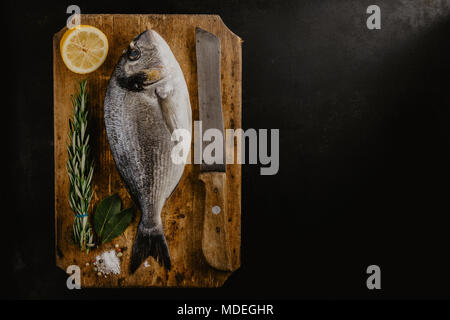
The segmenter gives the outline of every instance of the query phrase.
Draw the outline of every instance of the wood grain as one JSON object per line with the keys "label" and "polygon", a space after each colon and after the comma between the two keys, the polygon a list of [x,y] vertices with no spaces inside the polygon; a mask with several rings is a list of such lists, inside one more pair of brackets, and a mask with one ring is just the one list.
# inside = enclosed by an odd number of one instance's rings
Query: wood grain
{"label": "wood grain", "polygon": [[226,205],[226,172],[204,172],[199,175],[200,180],[203,181],[205,188],[204,221],[203,225],[202,248],[204,256],[210,265],[219,270],[228,271],[233,271],[230,256],[228,238],[229,234],[226,221],[228,217]]}
{"label": "wood grain", "polygon": [[[106,34],[110,47],[107,59],[99,69],[88,75],[78,75],[69,71],[62,62],[59,51],[59,42],[66,29],[59,31],[53,37],[54,112],[55,210],[56,254],[56,265],[65,270],[70,265],[79,265],[82,272],[82,287],[146,287],[150,286],[203,287],[220,287],[232,273],[215,270],[209,265],[202,254],[202,234],[204,214],[205,190],[204,185],[199,179],[199,165],[188,164],[178,187],[163,208],[162,217],[164,229],[172,257],[172,269],[167,271],[151,258],[147,259],[149,267],[141,266],[134,275],[129,275],[129,261],[139,215],[125,233],[111,242],[86,254],[81,252],[72,240],[73,215],[68,204],[68,194],[69,182],[65,167],[67,156],[66,148],[68,125],[68,120],[72,113],[70,97],[74,92],[77,81],[88,78],[91,144],[95,163],[92,209],[105,197],[118,192],[125,208],[131,206],[132,202],[117,172],[107,141],[103,117],[103,99],[110,75],[122,52],[136,35],[147,29],[154,29],[167,41],[182,69],[188,86],[194,120],[198,120],[198,105],[195,48],[195,27],[198,26],[217,35],[221,42],[221,85],[225,128],[236,129],[241,127],[241,40],[226,27],[219,16],[213,15],[102,15],[82,15],[81,23],[95,26]],[[227,245],[233,270],[240,267],[241,169],[239,164],[228,164],[226,176],[226,206],[228,213],[225,227],[230,230]],[[96,275],[90,262],[97,255],[107,249],[113,248],[115,244],[128,248],[123,253],[120,275],[104,278]],[[231,145],[236,149],[237,143]]]}

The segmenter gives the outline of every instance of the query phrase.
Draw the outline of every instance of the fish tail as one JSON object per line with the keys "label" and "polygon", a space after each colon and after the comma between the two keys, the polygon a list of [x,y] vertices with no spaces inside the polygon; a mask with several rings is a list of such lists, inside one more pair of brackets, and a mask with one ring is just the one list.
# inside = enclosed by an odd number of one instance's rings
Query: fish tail
{"label": "fish tail", "polygon": [[162,228],[153,228],[149,230],[143,230],[139,227],[138,227],[135,241],[133,246],[130,269],[131,273],[134,273],[148,256],[152,256],[159,264],[164,266],[167,270],[171,270],[171,264],[170,255],[166,239],[162,231],[160,229]]}

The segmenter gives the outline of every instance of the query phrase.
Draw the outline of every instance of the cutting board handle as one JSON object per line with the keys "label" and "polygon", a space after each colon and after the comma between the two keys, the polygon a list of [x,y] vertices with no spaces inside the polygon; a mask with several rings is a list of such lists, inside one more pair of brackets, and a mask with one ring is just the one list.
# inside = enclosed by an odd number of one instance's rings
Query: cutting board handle
{"label": "cutting board handle", "polygon": [[227,271],[232,271],[232,267],[230,251],[230,247],[228,241],[227,219],[226,200],[226,173],[222,172],[204,172],[200,174],[199,179],[205,184],[205,195],[204,218],[202,241],[202,248],[205,258],[210,265],[218,270]]}

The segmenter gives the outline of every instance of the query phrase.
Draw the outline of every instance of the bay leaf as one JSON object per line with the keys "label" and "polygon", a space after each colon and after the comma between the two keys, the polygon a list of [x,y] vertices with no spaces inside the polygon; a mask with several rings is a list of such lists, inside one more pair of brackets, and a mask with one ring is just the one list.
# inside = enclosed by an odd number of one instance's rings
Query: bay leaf
{"label": "bay leaf", "polygon": [[102,244],[110,241],[116,237],[122,234],[131,222],[135,214],[135,208],[131,207],[111,216],[110,219],[106,222],[101,239]]}
{"label": "bay leaf", "polygon": [[93,225],[96,233],[99,239],[104,239],[104,230],[107,223],[111,217],[119,213],[121,209],[121,200],[117,193],[112,195],[106,198],[100,202],[95,211]]}

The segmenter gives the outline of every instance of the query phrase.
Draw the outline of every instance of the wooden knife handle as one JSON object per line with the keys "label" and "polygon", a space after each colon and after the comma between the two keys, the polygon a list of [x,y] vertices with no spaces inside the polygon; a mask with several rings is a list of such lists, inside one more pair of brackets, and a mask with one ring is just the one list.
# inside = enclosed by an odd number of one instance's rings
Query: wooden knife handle
{"label": "wooden knife handle", "polygon": [[205,194],[204,219],[202,239],[202,247],[203,253],[208,263],[213,267],[219,270],[226,271],[232,271],[231,255],[229,251],[227,230],[226,225],[227,218],[226,213],[226,174],[223,172],[202,172],[199,177],[203,182],[205,186]]}

